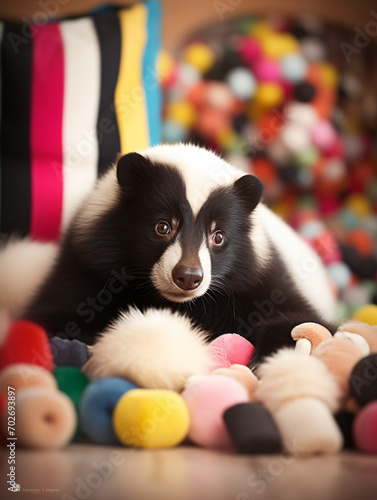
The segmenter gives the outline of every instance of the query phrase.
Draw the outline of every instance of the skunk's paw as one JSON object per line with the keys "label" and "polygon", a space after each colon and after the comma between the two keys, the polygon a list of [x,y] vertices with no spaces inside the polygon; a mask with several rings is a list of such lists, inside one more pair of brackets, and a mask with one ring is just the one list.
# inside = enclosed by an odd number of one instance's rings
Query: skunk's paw
{"label": "skunk's paw", "polygon": [[205,332],[193,327],[189,319],[179,314],[166,310],[150,309],[143,313],[137,309],[133,309],[123,314],[110,326],[103,333],[91,348],[91,358],[82,369],[90,379],[96,379],[113,376],[127,378],[140,387],[149,388],[161,388],[181,391],[185,384],[186,379],[192,375],[208,374],[212,367],[212,363],[209,351]]}

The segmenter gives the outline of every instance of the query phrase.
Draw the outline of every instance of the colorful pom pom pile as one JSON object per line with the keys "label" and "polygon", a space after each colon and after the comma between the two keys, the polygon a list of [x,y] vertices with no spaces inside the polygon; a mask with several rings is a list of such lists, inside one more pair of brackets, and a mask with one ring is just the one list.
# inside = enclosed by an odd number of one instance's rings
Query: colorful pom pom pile
{"label": "colorful pom pom pile", "polygon": [[377,99],[377,56],[371,45],[355,56],[345,50],[353,44],[353,32],[311,20],[293,21],[281,18],[263,19],[254,17],[215,25],[193,36],[182,49],[175,61],[167,52],[161,58],[160,72],[165,98],[163,135],[166,142],[190,141],[210,148],[222,154],[230,163],[261,178],[265,185],[265,201],[300,233],[318,251],[327,267],[339,300],[339,321],[349,317],[362,305],[377,302],[377,160],[376,147]]}
{"label": "colorful pom pom pile", "polygon": [[[248,367],[255,348],[247,340],[236,334],[224,334],[210,343],[207,348],[213,364],[206,374],[187,375],[182,393],[162,387],[151,389],[141,375],[139,387],[126,378],[113,376],[89,381],[85,374],[85,366],[56,366],[61,357],[52,355],[46,331],[36,324],[26,321],[17,321],[9,326],[0,349],[1,366],[0,375],[0,440],[10,439],[17,433],[17,446],[41,449],[56,449],[64,447],[74,440],[89,439],[95,443],[143,448],[166,448],[176,446],[186,440],[201,447],[222,448],[248,454],[280,453],[283,449],[289,453],[304,455],[334,453],[346,447],[377,454],[377,326],[352,320],[342,325],[333,336],[324,326],[314,323],[304,323],[292,329],[292,338],[297,341],[296,348],[282,348],[261,364],[258,370],[259,379]],[[367,305],[356,311],[355,316],[377,322],[375,305]],[[22,348],[16,351],[10,348],[26,338],[33,358]]]}

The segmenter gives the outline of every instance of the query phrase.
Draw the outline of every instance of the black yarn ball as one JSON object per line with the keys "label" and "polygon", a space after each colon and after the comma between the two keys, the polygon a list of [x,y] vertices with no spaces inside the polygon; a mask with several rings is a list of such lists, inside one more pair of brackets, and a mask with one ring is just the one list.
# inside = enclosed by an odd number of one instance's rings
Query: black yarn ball
{"label": "black yarn ball", "polygon": [[302,82],[298,84],[297,84],[294,89],[294,98],[298,101],[305,103],[311,102],[315,96],[316,94],[316,90],[314,86],[310,83],[308,82]]}

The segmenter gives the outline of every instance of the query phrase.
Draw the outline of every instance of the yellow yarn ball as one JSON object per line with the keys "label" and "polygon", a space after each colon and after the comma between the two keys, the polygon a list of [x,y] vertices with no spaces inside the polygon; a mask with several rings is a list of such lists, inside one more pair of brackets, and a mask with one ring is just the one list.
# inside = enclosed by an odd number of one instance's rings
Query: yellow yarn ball
{"label": "yellow yarn ball", "polygon": [[196,117],[196,112],[194,108],[190,103],[183,101],[177,101],[171,103],[167,106],[166,115],[168,119],[174,120],[185,127],[189,128],[195,123]]}
{"label": "yellow yarn ball", "polygon": [[176,446],[186,437],[190,424],[189,413],[185,402],[179,394],[171,390],[148,389],[133,389],[124,394],[120,399],[115,407],[113,414],[113,425],[114,431],[118,438],[123,444],[134,447],[147,448],[164,448]]}
{"label": "yellow yarn ball", "polygon": [[258,85],[256,92],[254,96],[254,102],[260,106],[267,108],[272,108],[279,105],[283,99],[284,95],[283,89],[280,84],[267,82],[268,83],[262,83]]}
{"label": "yellow yarn ball", "polygon": [[222,130],[217,134],[216,139],[218,145],[223,149],[228,149],[237,142],[237,134],[231,129],[224,129],[226,130]]}
{"label": "yellow yarn ball", "polygon": [[370,214],[372,209],[371,204],[367,197],[361,194],[350,194],[347,198],[344,205],[348,208],[358,216],[362,217]]}
{"label": "yellow yarn ball", "polygon": [[336,88],[338,84],[339,78],[338,72],[337,71],[335,67],[330,63],[320,63],[319,68],[323,83],[327,86],[331,88]]}
{"label": "yellow yarn ball", "polygon": [[262,39],[274,35],[276,32],[273,28],[269,23],[263,21],[259,21],[259,22],[254,23],[251,27],[249,34],[259,39]]}
{"label": "yellow yarn ball", "polygon": [[352,317],[352,319],[366,323],[370,325],[377,325],[377,305],[373,304],[370,304],[363,306],[356,310]]}
{"label": "yellow yarn ball", "polygon": [[215,57],[213,50],[205,44],[197,42],[198,43],[191,43],[186,49],[183,57],[185,62],[186,62],[197,68],[202,73],[206,72],[212,65],[214,61]]}
{"label": "yellow yarn ball", "polygon": [[296,39],[292,35],[288,34],[273,33],[270,36],[262,37],[260,41],[263,52],[268,57],[277,59],[289,54],[295,53],[299,51],[299,45]]}

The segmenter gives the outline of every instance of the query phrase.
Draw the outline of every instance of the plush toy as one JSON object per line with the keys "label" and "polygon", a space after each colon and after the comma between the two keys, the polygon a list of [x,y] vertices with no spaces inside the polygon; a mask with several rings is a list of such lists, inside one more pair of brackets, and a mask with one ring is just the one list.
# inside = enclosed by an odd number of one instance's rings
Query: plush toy
{"label": "plush toy", "polygon": [[352,319],[345,322],[339,327],[336,336],[340,332],[348,332],[356,334],[364,338],[368,344],[371,353],[377,353],[377,325],[371,325],[367,323],[358,320]]}
{"label": "plush toy", "polygon": [[88,346],[84,343],[75,339],[73,340],[65,339],[58,337],[53,337],[49,339],[50,347],[53,357],[55,367],[68,366],[72,366],[81,369],[89,359],[90,355]]}
{"label": "plush toy", "polygon": [[79,403],[84,390],[89,383],[89,381],[85,374],[78,368],[70,366],[66,366],[64,367],[57,367],[53,372],[58,384],[58,389],[69,397],[74,405],[77,417],[77,425],[75,434],[73,439],[77,440],[81,431],[79,417]]}
{"label": "plush toy", "polygon": [[[212,396],[219,402],[220,406],[208,404],[208,399],[199,405],[196,399],[193,404],[192,394],[196,398],[205,391],[208,385],[208,378],[204,377],[199,385],[195,386],[195,390],[184,391],[183,396],[188,398],[190,415],[192,416],[191,433],[195,442],[205,445],[221,446],[226,434],[225,443],[229,444],[228,436],[222,420],[222,414],[225,407],[221,405],[229,396],[226,390],[229,384],[232,388],[230,392],[241,392],[245,397],[245,389],[251,396],[255,391],[255,377],[249,368],[245,366],[250,360],[254,349],[251,343],[237,334],[225,334],[211,342],[208,349],[212,367],[221,367],[216,369],[212,373],[227,376],[224,385],[224,395],[216,387]],[[129,381],[116,377],[112,377],[97,380],[91,383],[84,393],[80,403],[81,425],[84,433],[89,436],[92,440],[109,444],[119,441],[110,422],[118,399],[131,389],[136,387]],[[170,441],[159,430],[159,445],[170,446],[172,442],[176,443],[176,438]],[[207,433],[208,427],[215,420],[220,423],[221,432]],[[127,425],[123,419],[122,431],[137,417],[131,412]],[[146,401],[154,397],[156,393],[148,391],[143,393]],[[197,435],[204,429],[207,438],[203,441]],[[180,412],[174,411],[175,417],[180,423],[182,419]],[[151,446],[150,441],[144,438],[142,446],[147,447]],[[207,412],[207,419],[200,419],[202,410]],[[216,380],[211,377],[209,381],[216,384]],[[235,365],[235,360],[244,363]],[[113,386],[110,386],[110,381],[114,381]],[[240,388],[240,384],[244,385],[244,389]],[[122,441],[127,443],[127,438]],[[124,401],[130,401],[126,397]],[[229,377],[235,381],[228,380]]]}
{"label": "plush toy", "polygon": [[254,350],[254,346],[245,338],[237,334],[228,333],[220,336],[214,340],[209,345],[209,352],[214,364],[214,368],[226,368],[236,364],[239,365],[248,365],[252,357]]}
{"label": "plush toy", "polygon": [[270,413],[262,404],[254,402],[241,403],[231,407],[224,412],[223,417],[230,436],[235,447],[239,453],[250,454],[274,454],[282,451],[283,445],[280,433],[273,418]]}
{"label": "plush toy", "polygon": [[[109,328],[90,350],[91,357],[82,369],[91,381],[106,377],[119,377],[128,379],[141,388],[153,388],[174,390],[178,392],[182,391],[188,378],[192,375],[205,375],[215,368],[228,367],[234,364],[248,364],[252,356],[254,348],[250,342],[237,334],[224,334],[213,341],[208,345],[208,349],[203,351],[202,347],[205,342],[205,333],[192,327],[188,319],[167,311],[158,311],[158,319],[155,311],[149,310],[143,314],[136,309],[127,314],[127,329],[122,332]],[[195,353],[195,356],[187,356],[188,351]],[[171,328],[174,323],[176,328]]]}
{"label": "plush toy", "polygon": [[311,348],[311,355],[321,360],[325,365],[328,371],[332,374],[336,381],[340,392],[340,407],[344,407],[350,396],[349,387],[349,381],[352,370],[356,363],[366,355],[369,351],[368,345],[364,338],[351,332],[346,333],[345,329],[333,336],[326,328],[321,325],[314,323],[304,323],[293,328],[291,335],[294,340],[306,339],[310,342]]}
{"label": "plush toy", "polygon": [[353,439],[358,450],[368,453],[377,454],[377,401],[374,400],[361,409],[356,416],[353,425]]}
{"label": "plush toy", "polygon": [[203,377],[195,376],[191,377],[187,382],[184,390],[182,396],[187,405],[190,415],[191,422],[188,436],[191,441],[201,446],[210,447],[229,447],[233,445],[223,419],[223,415],[224,411],[233,406],[240,403],[245,403],[249,401],[249,397],[247,389],[239,382],[233,378],[220,374],[211,374]]}
{"label": "plush toy", "polygon": [[248,393],[249,400],[252,401],[254,397],[255,392],[258,385],[258,380],[254,373],[247,367],[243,365],[235,364],[231,366],[226,368],[220,368],[213,370],[212,374],[216,374],[225,375],[234,379],[241,383],[247,391]]}
{"label": "plush toy", "polygon": [[16,396],[17,420],[17,442],[25,446],[46,449],[61,448],[67,445],[71,440],[76,430],[77,424],[76,412],[70,398],[60,391],[50,389],[46,387],[38,387],[34,386],[21,390]]}
{"label": "plush toy", "polygon": [[[306,323],[299,325],[292,330],[292,336],[294,340],[306,339],[310,341],[312,355],[317,357],[325,363],[328,369],[334,376],[338,384],[342,394],[343,404],[355,408],[354,404],[349,400],[350,396],[356,396],[352,388],[354,386],[360,386],[357,382],[358,378],[362,379],[361,375],[356,371],[367,371],[370,364],[374,364],[373,357],[361,363],[360,367],[356,368],[361,360],[370,354],[377,353],[377,326],[373,326],[357,321],[351,320],[342,324],[338,329],[334,336],[323,326],[313,323]],[[371,383],[365,382],[363,391],[367,390]],[[370,400],[373,396],[366,396]],[[354,370],[356,370],[355,374],[352,376]],[[366,365],[363,369],[363,363]],[[371,390],[373,394],[373,386]]]}
{"label": "plush toy", "polygon": [[377,399],[377,326],[353,320],[349,320],[341,325],[333,336],[321,325],[310,323],[299,325],[292,330],[292,337],[299,342],[306,340],[310,341],[312,355],[321,359],[335,378],[341,393],[341,406],[342,410],[335,415],[336,420],[343,433],[345,445],[349,447],[356,447],[362,451],[376,452],[377,435],[375,428],[376,411],[374,404]]}
{"label": "plush toy", "polygon": [[46,387],[57,391],[57,382],[53,375],[48,371],[37,365],[33,365],[20,363],[9,365],[0,372],[0,393],[6,393],[9,386],[11,387],[17,392],[25,388],[33,386]]}
{"label": "plush toy", "polygon": [[49,345],[47,334],[43,328],[33,322],[27,321],[16,321],[11,323],[6,333],[0,349],[0,370],[12,364],[23,363],[41,366],[50,372],[53,368],[53,359]]}
{"label": "plush toy", "polygon": [[[16,396],[17,442],[22,445],[38,448],[59,448],[68,444],[73,437],[77,424],[77,419],[73,403],[63,392],[59,391],[54,377],[50,372],[36,365],[15,364],[9,366],[0,373],[0,385],[2,390],[9,387],[14,388]],[[7,433],[7,422],[3,419],[3,434]]]}
{"label": "plush toy", "polygon": [[258,454],[279,453],[282,449],[282,442],[280,434],[274,421],[269,411],[261,404],[255,401],[255,394],[259,384],[259,381],[254,373],[247,367],[240,365],[234,365],[228,368],[218,369],[213,372],[229,376],[239,381],[247,390],[249,398],[249,402],[241,403],[235,405],[227,409],[223,414],[224,421],[234,446],[239,453],[254,454]]}
{"label": "plush toy", "polygon": [[142,388],[168,389],[180,392],[183,388],[188,377],[195,374],[208,374],[213,366],[209,351],[202,348],[206,344],[205,332],[194,328],[189,319],[166,310],[157,311],[152,309],[142,313],[135,308],[126,314],[125,330],[114,329],[110,326],[90,349],[91,356],[88,362],[84,365],[83,370],[90,380],[95,380],[106,377],[117,377],[126,378]]}
{"label": "plush toy", "polygon": [[283,348],[265,360],[258,369],[260,380],[255,396],[271,413],[283,439],[286,450],[294,455],[306,455],[316,453],[331,453],[339,451],[343,444],[342,435],[332,415],[340,406],[340,391],[334,378],[320,359],[290,348]]}
{"label": "plush toy", "polygon": [[120,442],[128,446],[147,448],[165,448],[178,445],[186,436],[189,428],[190,422],[189,412],[182,396],[173,391],[154,389],[133,389],[126,392],[118,401],[113,412],[113,429]]}
{"label": "plush toy", "polygon": [[[3,342],[0,349],[0,365],[2,369],[0,373],[0,391],[4,393],[11,387],[15,390],[17,418],[17,442],[21,445],[38,448],[60,448],[68,444],[72,438],[77,425],[77,419],[74,407],[71,399],[58,389],[56,380],[51,373],[53,366],[53,361],[46,332],[36,324],[25,321],[18,321],[11,324],[3,336]],[[3,434],[7,435],[7,421],[3,417]]]}
{"label": "plush toy", "polygon": [[353,368],[349,382],[350,394],[357,402],[360,407],[362,407],[371,402],[377,400],[377,353],[374,353],[361,359]]}
{"label": "plush toy", "polygon": [[90,383],[84,390],[81,396],[79,405],[80,425],[83,433],[94,442],[111,445],[120,444],[116,436],[113,427],[112,419],[114,409],[120,398],[128,391],[138,387],[126,379],[111,377],[97,380]]}

